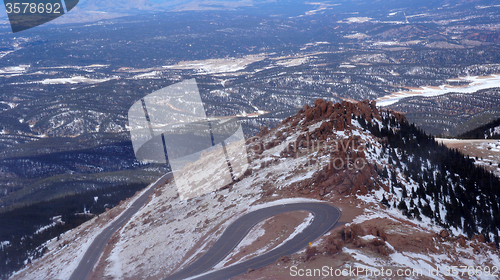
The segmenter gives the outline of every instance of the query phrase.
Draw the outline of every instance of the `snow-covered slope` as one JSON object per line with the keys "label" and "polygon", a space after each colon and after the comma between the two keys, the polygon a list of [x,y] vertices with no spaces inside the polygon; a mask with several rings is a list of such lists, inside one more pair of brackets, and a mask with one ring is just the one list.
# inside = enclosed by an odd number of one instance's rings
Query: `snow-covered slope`
{"label": "snow-covered slope", "polygon": [[[281,258],[275,264],[239,277],[243,279],[287,279],[298,269],[321,269],[325,265],[338,269],[360,266],[365,266],[373,269],[390,268],[395,272],[399,269],[415,269],[427,273],[432,269],[440,268],[440,275],[423,274],[423,278],[445,279],[445,267],[458,266],[460,273],[469,271],[459,266],[488,266],[491,272],[500,265],[499,253],[493,242],[498,235],[496,224],[486,225],[487,217],[473,223],[478,214],[487,215],[484,209],[469,199],[486,203],[490,214],[498,212],[498,200],[495,192],[471,197],[463,191],[467,182],[477,185],[476,191],[480,191],[481,179],[460,178],[461,174],[453,173],[453,165],[442,161],[448,151],[408,125],[403,115],[386,111],[379,112],[374,103],[369,102],[332,104],[318,99],[313,107],[308,106],[272,130],[265,128],[256,136],[247,140],[250,167],[242,178],[223,189],[182,202],[172,182],[157,188],[147,204],[123,227],[112,237],[93,273],[93,279],[162,279],[190,263],[212,245],[231,222],[244,213],[272,204],[307,200],[324,201],[334,204],[343,211],[339,226],[299,253]],[[60,261],[69,259],[85,247],[88,242],[99,230],[99,225],[117,215],[130,202],[124,202],[121,208],[114,209],[51,242],[47,254],[17,274],[13,279],[67,279],[68,262]],[[301,213],[292,214],[260,223],[219,267],[236,262],[241,257],[269,250],[277,246],[291,234],[297,234],[309,221],[310,217]],[[454,216],[469,208],[467,203],[473,204],[472,219]],[[472,279],[483,277],[465,274],[457,278]],[[314,279],[332,279],[322,274]],[[433,154],[422,152],[426,146]],[[58,246],[70,241],[71,246]],[[445,191],[436,187],[446,185]],[[391,276],[384,279],[401,279]]]}

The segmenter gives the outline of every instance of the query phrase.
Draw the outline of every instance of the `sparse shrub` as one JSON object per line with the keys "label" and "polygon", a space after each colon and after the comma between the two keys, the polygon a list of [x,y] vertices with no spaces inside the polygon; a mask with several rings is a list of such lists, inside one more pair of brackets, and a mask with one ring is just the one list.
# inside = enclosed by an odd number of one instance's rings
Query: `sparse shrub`
{"label": "sparse shrub", "polygon": [[310,247],[309,246],[306,250],[305,255],[306,253],[306,260],[308,260],[312,257],[316,255],[318,252],[317,248],[314,246]]}

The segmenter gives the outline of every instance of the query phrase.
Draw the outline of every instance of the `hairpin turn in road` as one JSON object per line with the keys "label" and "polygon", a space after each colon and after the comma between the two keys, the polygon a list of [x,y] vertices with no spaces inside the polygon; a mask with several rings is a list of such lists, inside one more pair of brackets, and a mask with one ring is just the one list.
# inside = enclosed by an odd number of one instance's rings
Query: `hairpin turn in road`
{"label": "hairpin turn in road", "polygon": [[[227,279],[245,273],[250,269],[257,269],[273,263],[281,256],[293,254],[304,248],[311,242],[323,235],[334,227],[341,215],[341,211],[336,207],[325,203],[312,202],[308,203],[301,203],[285,204],[263,208],[243,215],[230,225],[214,245],[203,255],[187,267],[170,276],[166,280],[184,279],[188,278],[201,280],[218,279]],[[228,255],[257,223],[275,215],[293,211],[308,211],[314,215],[312,223],[300,233],[285,243],[274,249],[264,254],[240,263],[214,271],[207,272]],[[86,280],[94,267],[110,237],[130,219],[146,202],[157,186],[172,178],[172,173],[167,173],[148,188],[121,216],[102,231],[94,240],[87,250],[79,264],[71,276],[69,280]]]}
{"label": "hairpin turn in road", "polygon": [[[227,228],[215,244],[202,256],[190,265],[182,270],[167,278],[166,280],[194,279],[201,280],[214,280],[229,279],[238,275],[245,273],[250,269],[257,269],[273,263],[281,256],[290,255],[297,252],[306,247],[309,243],[322,236],[333,228],[341,216],[341,211],[336,207],[326,203],[312,202],[310,203],[298,203],[278,205],[260,209],[246,214],[240,217]],[[314,216],[312,223],[300,233],[285,243],[274,249],[266,253],[243,262],[211,272],[205,273],[222,260],[237,246],[250,230],[254,226],[259,222],[276,215],[283,213],[294,211],[306,211],[311,212]]]}

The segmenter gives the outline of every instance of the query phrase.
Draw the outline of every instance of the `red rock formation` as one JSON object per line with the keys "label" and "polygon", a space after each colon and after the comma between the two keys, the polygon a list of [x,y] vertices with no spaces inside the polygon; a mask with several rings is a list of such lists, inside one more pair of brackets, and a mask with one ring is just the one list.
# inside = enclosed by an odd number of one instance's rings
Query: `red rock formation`
{"label": "red rock formation", "polygon": [[325,250],[329,255],[333,255],[341,251],[344,245],[343,241],[339,239],[334,236],[330,236],[327,241],[327,246],[326,244]]}
{"label": "red rock formation", "polygon": [[386,246],[380,245],[382,246],[378,246],[377,249],[380,254],[384,256],[388,256],[389,255],[389,251]]}
{"label": "red rock formation", "polygon": [[385,233],[382,229],[377,229],[379,228],[376,227],[372,228],[371,233],[373,236],[380,237],[382,240],[387,241],[387,237]]}
{"label": "red rock formation", "polygon": [[472,239],[472,241],[476,241],[477,239],[477,241],[482,243],[486,243],[486,240],[484,235],[482,234],[478,234],[480,235],[475,235]]}
{"label": "red rock formation", "polygon": [[[361,147],[365,145],[359,136],[350,136],[346,139],[339,139],[335,131],[343,131],[352,129],[352,117],[362,117],[368,122],[373,122],[373,119],[381,120],[381,116],[375,102],[366,100],[356,103],[344,101],[335,104],[319,99],[314,102],[314,106],[305,105],[303,109],[299,111],[297,115],[290,117],[282,122],[290,126],[281,127],[276,131],[274,139],[269,139],[261,145],[257,145],[257,150],[264,149],[270,149],[277,146],[285,140],[286,136],[298,131],[302,133],[293,143],[289,143],[287,147],[280,152],[280,157],[290,157],[295,158],[303,156],[315,151],[321,150],[323,155],[329,154],[330,162],[315,174],[313,181],[307,180],[292,186],[295,191],[317,197],[321,197],[331,192],[345,195],[350,194],[366,194],[371,190],[377,188],[372,179],[378,176],[373,166],[368,163]],[[259,132],[258,137],[272,135],[273,131],[265,127]],[[309,131],[310,125],[323,121],[319,127],[313,131]],[[403,115],[393,113],[397,118],[404,119]],[[315,185],[315,189],[309,189],[311,185]]]}
{"label": "red rock formation", "polygon": [[449,237],[449,234],[447,230],[444,229],[440,231],[439,236],[443,238],[445,238]]}
{"label": "red rock formation", "polygon": [[461,234],[458,238],[458,242],[460,246],[465,248],[467,247],[466,242],[466,238],[462,235]]}
{"label": "red rock formation", "polygon": [[317,248],[313,246],[311,247],[307,247],[305,252],[306,256],[306,260],[308,260],[315,256],[318,252]]}

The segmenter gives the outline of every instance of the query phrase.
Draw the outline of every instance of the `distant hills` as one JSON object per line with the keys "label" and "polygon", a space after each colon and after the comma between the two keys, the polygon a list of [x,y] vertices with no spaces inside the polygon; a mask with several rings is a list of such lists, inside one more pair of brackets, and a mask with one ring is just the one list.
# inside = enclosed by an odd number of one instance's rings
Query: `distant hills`
{"label": "distant hills", "polygon": [[[410,122],[413,122],[428,133],[435,135],[462,137],[457,135],[464,135],[469,131],[473,131],[475,135],[477,127],[485,128],[492,121],[496,119],[500,116],[500,108],[498,102],[500,95],[500,91],[497,87],[478,91],[473,93],[450,93],[439,96],[417,96],[406,98],[394,104],[386,107],[399,112],[403,112]],[[480,138],[485,139],[484,135]]]}
{"label": "distant hills", "polygon": [[[232,9],[240,7],[251,6],[261,1],[243,0],[245,1],[213,1],[199,0],[187,1],[175,0],[171,1],[157,0],[153,1],[143,0],[119,0],[115,1],[97,0],[80,0],[77,6],[70,12],[71,16],[62,17],[54,21],[53,23],[63,24],[67,23],[88,22],[124,16],[144,13],[168,11],[208,10],[223,10]],[[2,8],[0,11],[0,18],[7,17],[6,10]]]}
{"label": "distant hills", "polygon": [[[144,13],[154,12],[177,11],[231,10],[248,7],[260,7],[262,12],[272,12],[281,13],[305,9],[304,13],[310,6],[312,11],[317,8],[324,9],[331,9],[333,7],[340,12],[355,12],[361,14],[369,13],[375,10],[382,11],[393,11],[402,12],[408,8],[415,9],[415,12],[422,12],[442,6],[446,6],[460,9],[477,6],[484,7],[494,6],[496,2],[487,0],[457,1],[436,1],[432,0],[420,1],[406,1],[403,3],[399,1],[387,0],[382,2],[378,1],[338,1],[334,4],[317,2],[286,0],[269,1],[263,0],[190,0],[186,1],[176,0],[171,1],[163,0],[120,0],[116,1],[94,0],[80,0],[77,6],[70,12],[72,16],[61,17],[51,23],[58,23],[58,24],[96,21],[100,20]],[[0,18],[8,17],[5,9],[0,9]]]}

